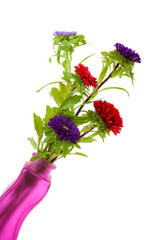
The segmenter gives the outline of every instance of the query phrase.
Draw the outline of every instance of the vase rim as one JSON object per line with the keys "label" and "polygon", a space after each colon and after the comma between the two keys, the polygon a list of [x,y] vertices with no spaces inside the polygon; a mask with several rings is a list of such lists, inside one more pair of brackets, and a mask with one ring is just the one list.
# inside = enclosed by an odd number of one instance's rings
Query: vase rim
{"label": "vase rim", "polygon": [[38,158],[36,161],[41,164],[45,166],[46,167],[50,168],[51,169],[55,169],[56,167],[56,165],[54,164],[49,163],[45,160],[41,158]]}

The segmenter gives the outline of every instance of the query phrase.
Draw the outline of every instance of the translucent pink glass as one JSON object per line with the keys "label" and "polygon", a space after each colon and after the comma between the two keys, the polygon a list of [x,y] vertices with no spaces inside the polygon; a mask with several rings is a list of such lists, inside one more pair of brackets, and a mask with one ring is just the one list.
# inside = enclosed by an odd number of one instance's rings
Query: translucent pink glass
{"label": "translucent pink glass", "polygon": [[22,224],[24,220],[30,211],[44,198],[48,191],[51,184],[51,179],[50,172],[55,169],[55,165],[51,165],[42,159],[38,159],[32,163],[26,162],[19,176],[7,189],[0,198],[0,240],[16,240]]}

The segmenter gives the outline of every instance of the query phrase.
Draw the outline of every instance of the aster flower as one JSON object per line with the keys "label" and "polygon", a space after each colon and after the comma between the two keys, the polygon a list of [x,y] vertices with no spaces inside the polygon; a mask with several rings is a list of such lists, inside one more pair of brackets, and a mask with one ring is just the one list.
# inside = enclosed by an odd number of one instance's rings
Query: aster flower
{"label": "aster flower", "polygon": [[121,129],[123,126],[123,121],[118,110],[114,107],[114,105],[109,103],[105,101],[99,100],[94,102],[94,106],[97,112],[109,129],[111,131],[116,135],[119,133],[120,133]]}
{"label": "aster flower", "polygon": [[87,67],[82,64],[78,64],[78,66],[73,67],[76,69],[75,72],[78,73],[85,84],[85,85],[94,87],[95,88],[96,88],[98,83],[97,83],[96,79],[97,81],[97,79],[93,77],[89,71],[88,67]]}
{"label": "aster flower", "polygon": [[128,59],[132,60],[134,62],[141,63],[141,59],[138,53],[135,52],[135,50],[133,50],[130,48],[126,47],[122,44],[121,43],[117,43],[113,46],[115,46],[117,51],[121,53],[122,55]]}
{"label": "aster flower", "polygon": [[78,33],[74,31],[70,32],[64,31],[57,31],[52,35],[57,36],[58,36],[58,37],[62,35],[67,36],[65,37],[75,35]]}
{"label": "aster flower", "polygon": [[60,136],[60,141],[62,141],[64,139],[73,143],[76,144],[76,140],[77,142],[80,138],[80,134],[79,130],[75,124],[71,120],[64,116],[55,116],[55,117],[50,119],[48,125],[49,126]]}

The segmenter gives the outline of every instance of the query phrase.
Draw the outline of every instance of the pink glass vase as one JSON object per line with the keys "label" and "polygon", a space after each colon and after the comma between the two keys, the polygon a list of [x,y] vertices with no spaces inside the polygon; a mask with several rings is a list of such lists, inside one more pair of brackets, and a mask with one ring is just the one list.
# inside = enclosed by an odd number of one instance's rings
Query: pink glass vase
{"label": "pink glass vase", "polygon": [[24,220],[30,211],[44,198],[48,191],[51,184],[51,179],[50,172],[55,168],[55,164],[51,165],[42,159],[37,159],[34,163],[26,162],[19,176],[7,189],[0,198],[0,240],[16,240],[18,236],[21,226]]}

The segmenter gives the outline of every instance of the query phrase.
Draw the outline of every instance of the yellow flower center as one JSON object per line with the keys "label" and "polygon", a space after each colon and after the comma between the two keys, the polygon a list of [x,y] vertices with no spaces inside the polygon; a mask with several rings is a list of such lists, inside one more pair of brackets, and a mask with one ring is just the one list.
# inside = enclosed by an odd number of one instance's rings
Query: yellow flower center
{"label": "yellow flower center", "polygon": [[69,128],[65,126],[63,127],[68,130]]}

